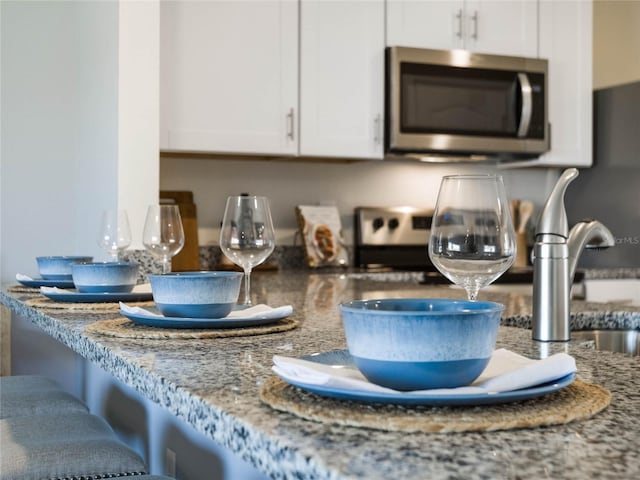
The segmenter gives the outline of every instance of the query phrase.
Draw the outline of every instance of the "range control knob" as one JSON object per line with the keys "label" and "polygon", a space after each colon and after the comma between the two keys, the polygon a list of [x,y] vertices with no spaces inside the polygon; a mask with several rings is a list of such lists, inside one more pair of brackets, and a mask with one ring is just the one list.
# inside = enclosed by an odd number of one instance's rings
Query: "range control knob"
{"label": "range control knob", "polygon": [[397,218],[393,217],[395,218],[391,218],[388,222],[388,227],[390,230],[394,230],[399,226],[399,222]]}
{"label": "range control knob", "polygon": [[382,217],[377,217],[373,219],[372,224],[374,232],[375,232],[384,226],[384,221]]}

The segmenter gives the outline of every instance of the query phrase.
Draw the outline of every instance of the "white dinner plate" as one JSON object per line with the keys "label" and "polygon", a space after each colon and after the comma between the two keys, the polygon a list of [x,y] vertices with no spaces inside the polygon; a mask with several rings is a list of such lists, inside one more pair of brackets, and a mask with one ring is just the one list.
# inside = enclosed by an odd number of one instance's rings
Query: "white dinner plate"
{"label": "white dinner plate", "polygon": [[25,286],[33,288],[39,288],[43,286],[48,287],[55,287],[65,289],[71,289],[75,288],[74,282],[71,280],[49,280],[38,277],[30,278],[17,277],[16,278],[18,282]]}
{"label": "white dinner plate", "polygon": [[[281,376],[284,381],[299,388],[322,396],[344,400],[352,400],[373,403],[416,405],[447,406],[465,405],[467,406],[506,403],[530,399],[560,390],[571,384],[575,379],[575,372],[553,381],[528,388],[506,392],[494,392],[441,395],[431,395],[427,393],[389,393],[371,392],[346,388],[309,384]],[[300,357],[305,360],[320,363],[338,368],[357,368],[347,350],[336,350]]]}
{"label": "white dinner plate", "polygon": [[169,317],[161,315],[156,308],[144,308],[150,312],[148,314],[140,311],[141,309],[135,312],[120,310],[120,314],[131,320],[135,323],[147,326],[162,328],[189,328],[194,329],[236,328],[263,325],[273,323],[286,317],[291,314],[290,310],[284,312],[280,309],[275,309],[246,317],[238,316],[219,318],[201,318]]}
{"label": "white dinner plate", "polygon": [[60,302],[83,303],[118,302],[135,302],[152,300],[153,296],[149,286],[145,284],[136,286],[132,292],[114,292],[92,293],[83,293],[74,289],[70,290],[61,290],[45,288],[41,288],[41,293],[52,300]]}

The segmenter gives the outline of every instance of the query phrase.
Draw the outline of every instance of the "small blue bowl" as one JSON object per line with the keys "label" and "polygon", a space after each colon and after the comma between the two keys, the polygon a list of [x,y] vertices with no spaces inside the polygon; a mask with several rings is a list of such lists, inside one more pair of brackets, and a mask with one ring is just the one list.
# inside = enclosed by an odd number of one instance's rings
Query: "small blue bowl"
{"label": "small blue bowl", "polygon": [[201,272],[183,272],[158,275],[149,275],[154,300],[159,310],[167,317],[198,318],[222,318],[228,315],[236,304],[238,299],[243,273],[231,271],[205,271]]}
{"label": "small blue bowl", "polygon": [[72,273],[71,266],[76,263],[87,262],[91,262],[94,258],[90,256],[38,256],[36,259],[40,276],[45,280],[65,280],[72,281]]}
{"label": "small blue bowl", "polygon": [[352,301],[339,305],[349,351],[357,367],[367,379],[373,383],[397,390],[405,391],[441,388],[454,388],[472,383],[484,370],[494,350],[500,319],[504,306],[494,302],[445,299],[382,299]]}
{"label": "small blue bowl", "polygon": [[139,264],[135,262],[87,262],[72,265],[72,275],[75,286],[78,291],[84,293],[124,293],[131,292],[136,284],[139,267]]}

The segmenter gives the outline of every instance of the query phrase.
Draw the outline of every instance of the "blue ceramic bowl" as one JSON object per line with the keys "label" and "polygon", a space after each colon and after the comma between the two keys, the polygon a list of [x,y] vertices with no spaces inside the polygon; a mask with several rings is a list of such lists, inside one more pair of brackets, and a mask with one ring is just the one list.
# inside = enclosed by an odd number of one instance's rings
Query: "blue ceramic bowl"
{"label": "blue ceramic bowl", "polygon": [[72,265],[72,273],[73,281],[77,290],[83,293],[124,293],[131,292],[136,283],[139,267],[138,263],[134,262],[86,262]]}
{"label": "blue ceramic bowl", "polygon": [[503,305],[491,302],[442,299],[382,299],[353,301],[339,305],[342,317],[349,352],[358,368],[370,382],[393,389],[406,391],[439,388],[452,388],[470,384],[479,376],[486,366],[494,350]]}
{"label": "blue ceramic bowl", "polygon": [[36,257],[39,273],[43,280],[72,280],[72,272],[71,267],[74,263],[87,262],[91,262],[94,258],[90,256],[39,256],[41,257]]}
{"label": "blue ceramic bowl", "polygon": [[238,299],[243,273],[231,271],[206,271],[202,272],[184,272],[156,275],[149,275],[154,300],[159,310],[167,317],[200,318],[221,318],[227,316],[236,304]]}

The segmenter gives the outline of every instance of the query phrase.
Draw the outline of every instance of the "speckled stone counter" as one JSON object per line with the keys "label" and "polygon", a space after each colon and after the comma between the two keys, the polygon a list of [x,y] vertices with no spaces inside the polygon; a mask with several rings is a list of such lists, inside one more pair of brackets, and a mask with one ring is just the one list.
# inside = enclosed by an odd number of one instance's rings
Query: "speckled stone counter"
{"label": "speckled stone counter", "polygon": [[[251,278],[257,299],[274,306],[290,303],[302,326],[292,331],[269,335],[201,340],[138,340],[110,338],[83,332],[86,326],[98,320],[112,318],[114,314],[44,313],[22,303],[27,296],[2,290],[0,301],[17,314],[30,320],[44,331],[219,444],[225,446],[273,478],[318,479],[387,479],[498,478],[529,479],[552,478],[637,478],[640,473],[640,359],[595,350],[588,345],[571,342],[564,344],[542,344],[531,341],[530,324],[531,298],[523,294],[481,292],[480,298],[498,301],[507,305],[497,345],[533,357],[564,350],[576,358],[580,379],[601,385],[612,391],[612,405],[592,419],[561,426],[500,432],[453,434],[402,434],[320,424],[275,411],[260,402],[258,393],[261,384],[269,375],[274,353],[295,356],[346,347],[337,303],[356,298],[405,297],[463,297],[463,291],[446,286],[420,286],[412,276],[381,281],[347,275],[285,271],[255,273]],[[640,309],[630,307],[621,313],[608,304],[572,303],[573,328],[609,327],[640,328]]]}

